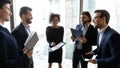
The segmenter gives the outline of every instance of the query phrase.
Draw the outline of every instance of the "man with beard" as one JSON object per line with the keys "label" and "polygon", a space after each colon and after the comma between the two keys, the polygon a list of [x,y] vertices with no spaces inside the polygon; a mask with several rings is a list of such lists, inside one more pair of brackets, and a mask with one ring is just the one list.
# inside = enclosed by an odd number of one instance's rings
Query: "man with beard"
{"label": "man with beard", "polygon": [[77,68],[77,67],[79,63],[79,60],[81,64],[81,68],[87,68],[87,66],[88,62],[83,60],[85,59],[83,58],[89,58],[89,59],[93,56],[91,55],[86,55],[84,54],[92,50],[92,45],[95,45],[96,44],[97,34],[97,30],[93,27],[94,26],[90,24],[91,22],[91,16],[89,12],[87,11],[83,11],[81,14],[81,23],[80,23],[76,26],[76,30],[81,31],[82,31],[83,36],[80,37],[80,36],[76,38],[73,36],[70,38],[74,41],[75,41],[74,47],[73,58],[73,63],[72,61],[73,65],[73,68]]}
{"label": "man with beard", "polygon": [[90,52],[86,53],[86,55],[88,55],[92,54],[97,55],[96,59],[91,59],[88,61],[94,64],[98,64],[98,67],[96,68],[120,68],[120,34],[118,32],[108,25],[109,24],[110,16],[109,12],[107,10],[101,9],[97,9],[99,10],[95,10],[94,13],[94,20],[93,18],[96,29],[97,27],[98,29],[98,35],[97,44],[97,48],[94,50]]}
{"label": "man with beard", "polygon": [[[32,9],[28,7],[22,7],[20,10],[19,14],[21,19],[21,23],[12,31],[13,36],[16,38],[18,45],[22,48],[20,49],[24,49],[24,44],[29,34],[31,33],[29,28],[30,26],[28,25],[32,23],[32,21],[31,21],[33,17],[32,16]],[[31,56],[29,59],[29,61],[26,61],[26,64],[24,64],[23,68],[33,68],[33,60]]]}

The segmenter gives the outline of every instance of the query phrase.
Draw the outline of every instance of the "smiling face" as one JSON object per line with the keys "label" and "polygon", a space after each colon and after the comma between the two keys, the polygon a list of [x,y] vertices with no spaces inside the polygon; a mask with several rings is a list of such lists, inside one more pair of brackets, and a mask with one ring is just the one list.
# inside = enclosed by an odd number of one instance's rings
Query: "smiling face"
{"label": "smiling face", "polygon": [[10,19],[10,17],[12,14],[10,10],[10,5],[11,4],[8,3],[4,4],[2,8],[0,8],[0,19],[2,22],[7,21],[11,20]]}
{"label": "smiling face", "polygon": [[80,19],[83,25],[89,22],[90,20],[90,19],[87,15],[83,14],[82,14]]}
{"label": "smiling face", "polygon": [[33,11],[29,10],[28,10],[26,15],[25,13],[25,19],[27,24],[31,24],[32,22],[33,17],[32,16],[32,12]]}
{"label": "smiling face", "polygon": [[55,26],[57,25],[59,21],[58,19],[59,18],[55,16],[52,20],[52,25]]}

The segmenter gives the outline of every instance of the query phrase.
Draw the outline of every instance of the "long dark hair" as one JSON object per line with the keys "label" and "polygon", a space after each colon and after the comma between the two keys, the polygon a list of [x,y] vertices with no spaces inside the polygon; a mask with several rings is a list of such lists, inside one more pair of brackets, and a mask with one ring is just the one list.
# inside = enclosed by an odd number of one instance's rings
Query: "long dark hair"
{"label": "long dark hair", "polygon": [[87,22],[91,22],[91,16],[89,12],[88,11],[84,11],[80,14],[83,14],[89,17],[89,21]]}

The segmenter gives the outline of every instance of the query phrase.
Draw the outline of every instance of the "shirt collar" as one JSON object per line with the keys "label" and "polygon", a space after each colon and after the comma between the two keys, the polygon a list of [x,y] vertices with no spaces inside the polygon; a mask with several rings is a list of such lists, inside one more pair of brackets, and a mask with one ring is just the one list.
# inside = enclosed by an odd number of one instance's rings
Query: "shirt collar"
{"label": "shirt collar", "polygon": [[88,29],[86,28],[88,28],[90,24],[87,24],[87,26],[84,26],[82,23],[82,28]]}
{"label": "shirt collar", "polygon": [[29,29],[31,27],[29,25],[25,25],[23,24],[24,27]]}
{"label": "shirt collar", "polygon": [[107,26],[101,29],[102,30],[98,29],[98,33],[102,33],[107,29],[108,25]]}
{"label": "shirt collar", "polygon": [[29,29],[31,27],[29,26],[24,26],[24,27]]}
{"label": "shirt collar", "polygon": [[0,24],[3,28],[4,26],[1,22]]}

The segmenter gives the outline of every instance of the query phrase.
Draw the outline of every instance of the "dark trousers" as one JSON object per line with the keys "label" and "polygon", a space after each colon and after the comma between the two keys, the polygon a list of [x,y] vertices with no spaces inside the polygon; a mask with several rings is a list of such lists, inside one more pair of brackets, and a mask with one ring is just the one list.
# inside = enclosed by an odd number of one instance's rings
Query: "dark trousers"
{"label": "dark trousers", "polygon": [[27,60],[29,61],[25,61],[22,67],[23,68],[34,68],[33,58],[31,57]]}
{"label": "dark trousers", "polygon": [[33,59],[31,56],[29,59],[29,68],[34,68],[34,64]]}
{"label": "dark trousers", "polygon": [[81,65],[81,68],[87,68],[87,66],[88,62],[86,61],[84,61],[84,59],[80,51],[81,50],[76,49],[73,54],[73,58],[72,62],[73,66],[72,64],[73,68],[77,68],[80,61]]}

